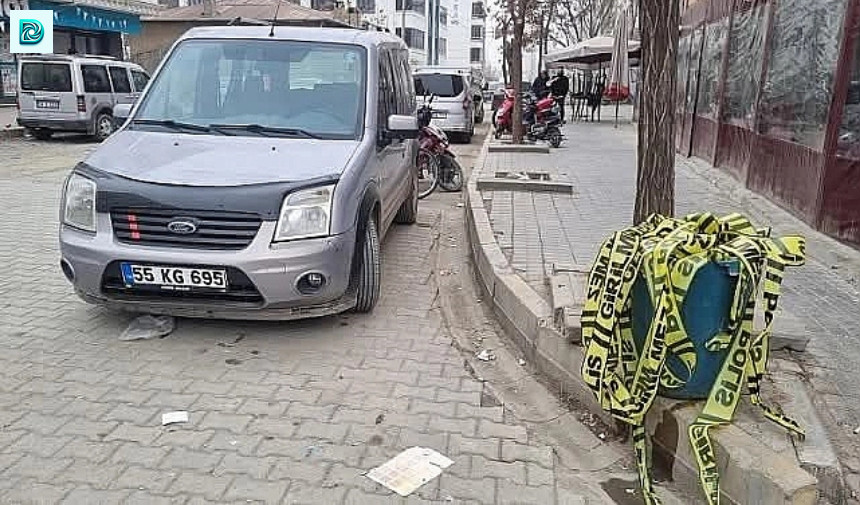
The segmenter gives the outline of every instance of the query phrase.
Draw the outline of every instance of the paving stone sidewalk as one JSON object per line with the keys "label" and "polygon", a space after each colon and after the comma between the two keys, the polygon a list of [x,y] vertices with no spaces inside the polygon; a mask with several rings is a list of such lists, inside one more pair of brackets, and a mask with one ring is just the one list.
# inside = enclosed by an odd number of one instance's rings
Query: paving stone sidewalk
{"label": "paving stone sidewalk", "polygon": [[[616,129],[609,120],[599,123],[571,123],[565,127],[566,140],[562,147],[547,154],[490,153],[482,170],[486,174],[501,171],[547,171],[553,179],[572,182],[573,194],[488,191],[482,194],[488,203],[493,230],[500,245],[516,271],[539,293],[548,298],[545,277],[552,273],[552,266],[588,268],[601,242],[613,231],[628,226],[632,218],[636,183],[636,128],[629,122],[629,108],[624,122]],[[711,167],[701,160],[678,157],[676,165],[676,211],[678,215],[699,211],[709,211],[719,214],[738,212],[746,214],[757,224],[773,226],[775,233],[800,233],[807,237],[809,258],[806,266],[788,271],[783,290],[782,308],[798,318],[812,337],[807,352],[799,356],[810,376],[816,399],[830,416],[843,462],[851,472],[860,472],[860,438],[852,432],[860,423],[860,341],[860,294],[857,283],[860,278],[860,252],[837,242],[813,230],[789,213],[744,187],[721,170]]]}
{"label": "paving stone sidewalk", "polygon": [[[285,323],[237,322],[179,319],[176,331],[165,339],[124,343],[117,339],[131,317],[89,306],[78,300],[59,272],[56,234],[60,188],[68,169],[97,145],[81,139],[45,141],[0,141],[6,163],[0,166],[0,307],[0,503],[128,504],[275,503],[323,505],[360,504],[491,504],[580,505],[587,483],[558,461],[554,449],[502,406],[485,406],[484,384],[470,375],[437,306],[431,261],[436,223],[443,207],[453,214],[460,195],[441,193],[423,201],[417,226],[395,226],[383,247],[384,290],[374,313]],[[430,447],[452,458],[456,464],[408,498],[400,498],[366,478],[363,473],[413,445]],[[583,425],[577,425],[583,465],[624,446],[601,441]],[[190,412],[190,422],[163,428],[160,414],[178,409]],[[609,502],[596,481],[593,493],[589,503]]]}

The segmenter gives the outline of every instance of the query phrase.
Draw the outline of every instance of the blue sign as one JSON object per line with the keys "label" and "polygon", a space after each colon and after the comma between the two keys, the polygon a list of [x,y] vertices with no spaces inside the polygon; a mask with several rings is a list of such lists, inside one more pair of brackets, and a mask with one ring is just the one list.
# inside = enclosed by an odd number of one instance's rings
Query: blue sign
{"label": "blue sign", "polygon": [[116,12],[87,6],[51,3],[43,0],[30,0],[30,9],[53,9],[54,25],[58,27],[75,28],[84,30],[118,32],[130,34],[138,34],[141,28],[139,15],[135,14]]}

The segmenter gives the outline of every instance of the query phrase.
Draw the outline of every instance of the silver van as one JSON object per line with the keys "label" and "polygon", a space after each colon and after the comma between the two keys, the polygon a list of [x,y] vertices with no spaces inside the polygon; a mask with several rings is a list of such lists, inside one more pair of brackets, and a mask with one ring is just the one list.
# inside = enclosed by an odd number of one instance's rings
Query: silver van
{"label": "silver van", "polygon": [[475,116],[475,105],[469,71],[454,68],[436,67],[423,67],[416,70],[413,74],[414,84],[417,96],[428,98],[435,95],[432,107],[432,122],[455,139],[468,143],[474,134]]}
{"label": "silver van", "polygon": [[18,98],[19,112],[18,123],[27,128],[39,139],[49,139],[54,132],[82,132],[101,140],[111,135],[115,128],[113,113],[114,107],[121,104],[131,105],[137,99],[149,80],[149,76],[139,65],[101,56],[80,56],[46,55],[42,56],[27,56],[19,60],[19,81]]}
{"label": "silver van", "polygon": [[182,35],[167,55],[135,107],[117,106],[114,113],[127,118],[122,127],[73,170],[66,182],[62,198],[60,242],[62,271],[80,296],[88,302],[140,312],[196,317],[252,319],[293,319],[351,310],[372,311],[380,293],[381,271],[380,242],[394,223],[414,224],[417,213],[417,117],[406,44],[391,34],[345,29],[254,26],[195,28]]}

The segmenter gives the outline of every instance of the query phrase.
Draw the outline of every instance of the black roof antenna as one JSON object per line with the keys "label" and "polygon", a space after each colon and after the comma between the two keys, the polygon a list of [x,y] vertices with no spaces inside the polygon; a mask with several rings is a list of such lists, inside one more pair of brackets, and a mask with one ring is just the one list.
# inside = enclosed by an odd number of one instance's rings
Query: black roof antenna
{"label": "black roof antenna", "polygon": [[274,37],[274,32],[275,24],[277,21],[278,14],[281,3],[281,0],[277,0],[277,5],[274,17],[272,21],[269,37]]}

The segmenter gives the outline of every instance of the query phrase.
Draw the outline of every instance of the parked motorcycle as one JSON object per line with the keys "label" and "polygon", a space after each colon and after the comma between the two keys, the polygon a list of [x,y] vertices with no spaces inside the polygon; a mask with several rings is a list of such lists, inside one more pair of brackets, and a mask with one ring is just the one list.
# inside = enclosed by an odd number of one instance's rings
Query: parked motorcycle
{"label": "parked motorcycle", "polygon": [[[563,139],[563,135],[560,127],[562,123],[559,105],[553,97],[548,95],[542,98],[529,94],[523,94],[522,104],[523,110],[523,122],[525,134],[529,140],[547,140],[553,148],[559,147]],[[494,120],[494,135],[498,140],[503,134],[512,133],[514,98],[514,91],[508,88],[503,102],[496,112]]]}
{"label": "parked motorcycle", "polygon": [[417,164],[419,172],[419,199],[423,199],[434,191],[437,185],[446,191],[458,191],[462,189],[463,181],[462,169],[456,159],[456,155],[450,150],[450,142],[445,132],[435,125],[431,124],[432,118],[432,103],[436,95],[432,95],[418,110],[417,114],[419,127],[419,150]]}

